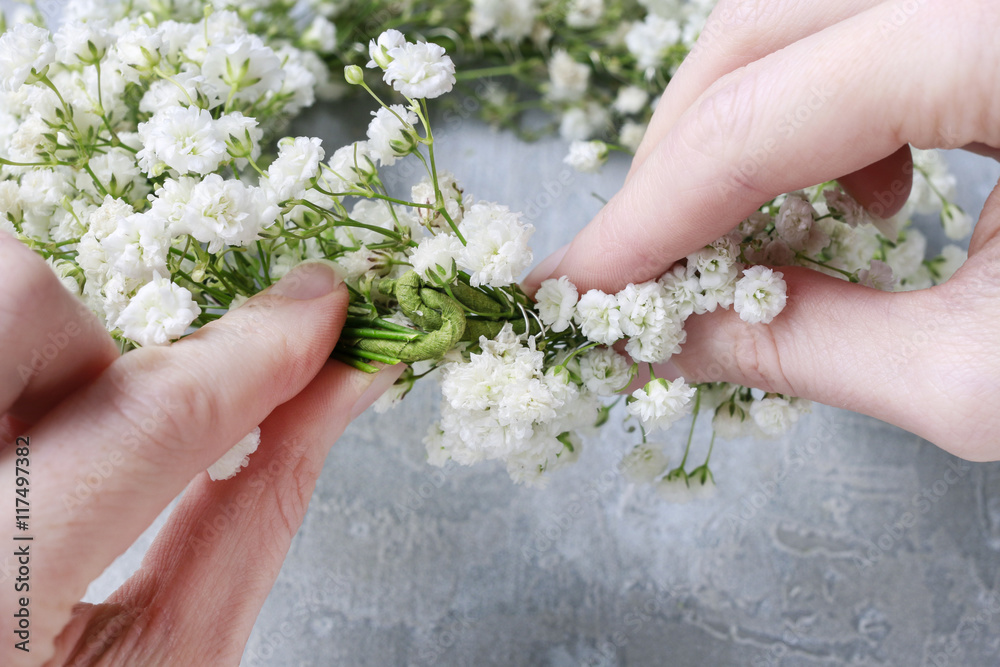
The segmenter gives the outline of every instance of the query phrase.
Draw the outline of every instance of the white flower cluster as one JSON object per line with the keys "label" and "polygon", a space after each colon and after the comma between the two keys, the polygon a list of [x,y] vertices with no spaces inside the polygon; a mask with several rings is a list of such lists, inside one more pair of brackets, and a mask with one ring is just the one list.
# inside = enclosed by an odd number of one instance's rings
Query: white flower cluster
{"label": "white flower cluster", "polygon": [[575,432],[596,422],[598,406],[595,395],[575,383],[569,370],[564,366],[546,367],[544,354],[535,348],[533,336],[522,340],[508,323],[493,340],[482,338],[479,344],[482,351],[471,355],[468,362],[452,362],[444,366],[442,377],[443,400],[440,423],[433,426],[426,440],[429,460],[439,465],[449,459],[467,465],[483,460],[503,460],[512,478],[518,481],[535,482],[541,474],[576,458],[579,453],[580,442]]}
{"label": "white flower cluster", "polygon": [[[112,331],[139,345],[163,344],[182,335],[202,313],[206,302],[201,284],[208,257],[231,247],[248,247],[279,220],[283,200],[301,196],[323,155],[317,140],[295,140],[294,146],[282,145],[277,159],[259,180],[239,178],[238,170],[259,157],[262,137],[314,99],[315,76],[307,66],[307,54],[288,45],[272,47],[250,32],[235,13],[223,11],[193,22],[139,20],[130,16],[111,17],[113,22],[68,20],[55,34],[29,24],[18,24],[0,37],[0,82],[3,88],[0,121],[11,130],[0,135],[0,157],[5,160],[0,182],[4,228],[30,244],[59,243],[59,257],[48,256],[67,286],[81,295]],[[199,260],[191,244],[198,244],[206,259]]]}

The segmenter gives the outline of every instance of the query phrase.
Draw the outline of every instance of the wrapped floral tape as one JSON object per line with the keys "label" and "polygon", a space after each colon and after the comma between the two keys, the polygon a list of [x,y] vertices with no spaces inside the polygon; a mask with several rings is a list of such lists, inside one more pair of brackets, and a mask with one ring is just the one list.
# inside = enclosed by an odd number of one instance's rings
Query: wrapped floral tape
{"label": "wrapped floral tape", "polygon": [[[334,355],[360,370],[375,372],[380,364],[410,363],[391,397],[402,398],[416,379],[434,374],[442,380],[442,417],[424,438],[430,463],[502,460],[513,479],[532,483],[580,456],[582,433],[602,423],[642,364],[650,364],[651,380],[626,398],[626,419],[638,421],[642,442],[623,454],[623,469],[635,479],[658,483],[671,498],[681,489],[707,490],[714,484],[709,467],[714,438],[700,464],[691,465],[693,421],[682,460],[673,466],[647,433],[707,414],[718,437],[779,434],[808,406],[804,401],[721,383],[690,385],[682,379],[657,378],[653,366],[679,352],[686,339],[684,321],[694,315],[732,307],[749,326],[768,326],[789,299],[782,274],[764,265],[800,265],[880,289],[912,289],[945,280],[962,260],[962,250],[949,245],[939,258],[926,259],[925,239],[909,225],[910,212],[939,212],[947,235],[957,239],[970,232],[970,218],[951,202],[955,185],[937,154],[917,151],[913,198],[901,215],[877,222],[832,182],[771,200],[726,236],[685,258],[657,280],[627,286],[616,294],[580,292],[565,278],[545,281],[532,302],[516,284],[533,259],[529,243],[534,228],[503,204],[475,200],[436,160],[429,99],[445,108],[455,85],[474,93],[485,120],[526,133],[519,121],[524,110],[541,108],[569,145],[566,162],[581,171],[598,171],[613,151],[635,150],[658,95],[697,37],[712,3],[703,1],[620,3],[572,0],[555,8],[535,2],[301,2],[292,13],[281,3],[70,1],[54,34],[28,9],[0,37],[0,227],[43,255],[69,290],[82,298],[126,349],[165,344],[223,315],[306,260],[324,258],[340,265],[351,293],[349,317]],[[289,120],[308,105],[353,91],[369,95],[375,107],[364,139],[330,151],[315,137],[280,137]],[[407,192],[389,192],[381,170],[405,159],[419,163],[426,175]],[[227,477],[244,465],[260,436],[255,431],[211,470],[214,477]],[[380,19],[406,29],[382,30]]]}

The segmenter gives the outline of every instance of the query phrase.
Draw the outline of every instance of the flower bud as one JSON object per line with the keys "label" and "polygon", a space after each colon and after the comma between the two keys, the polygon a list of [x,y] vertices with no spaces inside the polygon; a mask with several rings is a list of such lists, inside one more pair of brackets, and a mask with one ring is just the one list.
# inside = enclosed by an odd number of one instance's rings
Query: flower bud
{"label": "flower bud", "polygon": [[364,80],[363,71],[361,67],[357,65],[348,65],[350,66],[345,66],[344,71],[345,78],[348,84],[354,85],[358,85],[362,84]]}

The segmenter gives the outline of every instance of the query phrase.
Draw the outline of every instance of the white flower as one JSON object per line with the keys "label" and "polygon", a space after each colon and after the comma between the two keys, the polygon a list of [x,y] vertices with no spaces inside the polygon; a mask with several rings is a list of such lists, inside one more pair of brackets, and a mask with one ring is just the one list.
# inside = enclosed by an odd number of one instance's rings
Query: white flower
{"label": "white flower", "polygon": [[[464,216],[465,204],[462,190],[453,174],[446,171],[439,171],[438,176],[438,186],[444,201],[445,210],[455,224],[460,223]],[[435,205],[437,200],[434,184],[428,176],[411,188],[411,201],[416,204]],[[429,208],[419,207],[415,209],[422,222],[426,225],[444,230],[450,230],[450,226],[445,216]]]}
{"label": "white flower", "polygon": [[621,88],[612,106],[617,112],[623,115],[629,115],[638,114],[646,108],[649,102],[649,96],[646,91],[636,86],[627,86]]}
{"label": "white flower", "polygon": [[590,141],[572,141],[569,152],[562,162],[581,172],[588,173],[597,173],[607,159],[609,151],[607,145],[603,141],[594,140]]}
{"label": "white flower", "polygon": [[629,453],[624,456],[619,465],[624,476],[635,484],[647,484],[652,482],[666,471],[668,466],[668,459],[663,450],[663,446],[658,443],[644,443],[635,446]]}
{"label": "white flower", "polygon": [[956,179],[949,171],[942,153],[936,150],[922,150],[914,149],[912,153],[914,168],[912,189],[909,200],[916,213],[925,214],[935,213],[941,209],[944,200],[954,200],[956,192]]}
{"label": "white flower", "polygon": [[336,259],[336,263],[343,271],[345,279],[350,280],[355,280],[361,277],[374,268],[375,264],[372,251],[364,246],[357,250],[347,252]]}
{"label": "white flower", "polygon": [[960,240],[972,233],[973,223],[972,219],[960,206],[949,203],[943,206],[941,214],[941,220],[945,234],[949,239],[956,240]]}
{"label": "white flower", "polygon": [[169,278],[155,276],[151,282],[144,284],[131,299],[118,318],[115,326],[122,330],[124,336],[142,346],[159,345],[180,337],[201,312],[188,290],[171,282]]}
{"label": "white flower", "polygon": [[910,228],[905,231],[905,239],[886,251],[886,261],[893,270],[894,275],[905,281],[918,275],[923,267],[923,261],[926,255],[927,239],[917,228]]}
{"label": "white flower", "polygon": [[341,147],[334,152],[328,163],[332,176],[326,176],[332,192],[341,193],[362,189],[377,172],[372,157],[368,142],[362,141]]}
{"label": "white flower", "polygon": [[385,70],[391,62],[393,58],[389,53],[395,49],[403,47],[406,43],[405,36],[399,31],[392,28],[381,33],[376,40],[370,40],[369,45],[369,50],[370,60],[367,64],[367,67],[372,68],[378,67]]}
{"label": "white flower", "polygon": [[114,42],[114,54],[122,65],[122,74],[135,83],[138,79],[138,73],[149,73],[159,62],[161,58],[160,49],[162,45],[162,33],[145,25],[139,25],[138,27],[117,37]]}
{"label": "white flower", "polygon": [[663,327],[668,318],[663,289],[657,282],[651,281],[639,285],[629,284],[620,292],[616,296],[621,315],[620,324],[622,332],[627,336],[638,336],[648,329],[656,332]]}
{"label": "white flower", "polygon": [[604,13],[604,0],[570,0],[566,18],[567,25],[577,29],[594,27],[598,24]]}
{"label": "white flower", "polygon": [[505,206],[489,202],[478,202],[468,209],[459,228],[467,243],[458,261],[460,267],[470,273],[470,281],[473,286],[487,284],[497,287],[509,285],[516,280],[532,261],[532,254],[527,242],[534,230],[532,225],[522,222],[521,214],[512,212]]}
{"label": "white flower", "polygon": [[612,396],[626,387],[632,376],[632,364],[622,355],[607,347],[600,347],[587,351],[579,357],[580,376],[589,391],[602,396]]}
{"label": "white flower", "polygon": [[682,34],[678,21],[665,19],[655,14],[650,14],[641,22],[635,22],[624,38],[628,50],[636,57],[638,66],[642,69],[652,69],[658,67],[662,62],[667,49],[681,41]]}
{"label": "white flower", "polygon": [[567,141],[586,140],[609,128],[611,120],[610,112],[603,106],[594,102],[590,102],[584,107],[574,107],[566,110],[562,115],[560,120],[559,133],[562,138]]}
{"label": "white flower", "polygon": [[499,40],[519,41],[531,35],[538,12],[537,0],[473,0],[469,18],[470,22],[470,30],[473,36],[478,37],[491,33]]}
{"label": "white flower", "polygon": [[701,292],[702,287],[696,274],[695,266],[690,263],[687,267],[677,264],[659,279],[667,309],[679,319],[684,320],[699,309]]}
{"label": "white flower", "polygon": [[141,168],[152,177],[163,172],[163,165],[183,174],[189,173],[208,174],[216,170],[229,155],[225,141],[216,130],[215,123],[209,111],[192,107],[171,107],[158,111],[148,122],[138,124],[139,136],[143,145],[137,156]]}
{"label": "white flower", "polygon": [[243,102],[253,103],[267,93],[279,91],[285,75],[281,60],[274,50],[264,44],[260,37],[253,35],[242,35],[231,41],[211,46],[207,49],[201,71],[210,86],[224,93],[224,97]]}
{"label": "white flower", "polygon": [[799,410],[789,399],[782,396],[769,396],[752,402],[749,408],[749,415],[764,434],[772,437],[782,434],[799,419]]}
{"label": "white flower", "polygon": [[789,194],[780,207],[778,215],[775,220],[775,229],[781,238],[794,250],[802,250],[808,238],[815,219],[815,211],[811,204],[802,196],[798,194]]}
{"label": "white flower", "polygon": [[444,48],[436,44],[423,42],[407,43],[390,50],[389,54],[392,59],[386,68],[383,78],[386,83],[405,96],[414,99],[430,99],[438,97],[450,91],[456,82],[454,62],[446,54]]}
{"label": "white flower", "polygon": [[619,140],[622,145],[634,153],[638,150],[647,129],[646,124],[629,121],[624,124],[621,129],[619,135]]}
{"label": "white flower", "polygon": [[738,275],[740,267],[737,263],[737,250],[734,244],[728,239],[724,237],[686,258],[689,266],[694,266],[698,274],[699,285],[704,290],[714,290],[722,288],[732,283]]}
{"label": "white flower", "polygon": [[781,273],[763,266],[754,266],[744,270],[742,278],[737,282],[734,303],[734,308],[743,320],[749,323],[770,323],[784,308],[786,301],[786,284]]}
{"label": "white flower", "polygon": [[717,407],[712,420],[713,431],[716,436],[725,439],[733,439],[757,435],[759,431],[756,423],[750,415],[750,403],[737,399],[723,403]]}
{"label": "white flower", "polygon": [[964,263],[967,259],[967,252],[958,245],[950,244],[941,249],[940,262],[936,268],[938,275],[937,282],[942,283],[949,279]]}
{"label": "white flower", "polygon": [[372,157],[383,166],[390,166],[396,162],[397,158],[407,155],[416,148],[416,132],[413,125],[419,120],[415,113],[402,105],[398,104],[381,108],[371,114],[374,116],[367,129],[368,143]]}
{"label": "white flower", "polygon": [[243,438],[206,470],[213,481],[226,480],[235,476],[241,469],[249,464],[249,458],[257,449],[260,443],[260,428],[256,427],[248,435]]}
{"label": "white flower", "polygon": [[860,224],[870,223],[871,219],[863,207],[854,199],[839,189],[827,189],[822,192],[828,207],[831,212],[841,215],[846,223],[852,227],[855,227]]}
{"label": "white flower", "polygon": [[275,221],[278,211],[272,195],[258,187],[249,186],[235,179],[223,179],[219,174],[211,174],[191,189],[190,198],[183,210],[177,230],[189,234],[200,242],[208,243],[208,252],[216,253],[226,246],[244,246],[257,239],[261,230]]}
{"label": "white flower", "polygon": [[620,325],[621,315],[618,305],[618,300],[615,295],[610,295],[595,289],[589,291],[582,296],[578,302],[575,318],[580,327],[582,332],[589,340],[610,346],[624,336]]}
{"label": "white flower", "polygon": [[892,269],[889,265],[879,260],[872,260],[869,269],[865,269],[858,272],[858,280],[861,285],[884,291],[892,291],[895,286],[895,280]]}
{"label": "white flower", "polygon": [[646,363],[661,363],[669,359],[672,355],[680,353],[682,344],[686,341],[686,333],[683,329],[683,323],[678,319],[666,318],[658,327],[646,327],[639,335],[630,337],[625,346],[625,351],[636,361]]}
{"label": "white flower", "polygon": [[146,281],[156,273],[166,271],[166,257],[169,250],[171,238],[166,222],[150,212],[132,214],[119,220],[116,228],[100,243],[107,254],[108,262],[114,271],[125,277],[137,280]]}
{"label": "white flower", "polygon": [[49,38],[49,31],[28,23],[19,23],[0,35],[0,86],[4,91],[15,92],[26,82],[33,70],[39,72],[53,62],[55,54],[55,47]]}
{"label": "white flower", "polygon": [[628,402],[627,410],[630,414],[639,418],[648,433],[660,429],[665,429],[690,411],[692,398],[696,395],[696,389],[687,385],[682,377],[670,382],[661,378],[649,381],[646,386],[633,392]]}
{"label": "white flower", "polygon": [[337,43],[337,38],[336,27],[330,20],[323,16],[317,15],[307,29],[302,35],[302,42],[304,46],[317,51],[322,54],[327,54],[331,53],[336,49]]}
{"label": "white flower", "polygon": [[574,102],[580,100],[587,91],[591,69],[588,65],[576,62],[564,49],[557,49],[553,54],[548,64],[549,75],[550,79],[546,95],[552,102]]}
{"label": "white flower", "polygon": [[72,22],[63,24],[53,36],[53,40],[56,49],[55,58],[61,63],[69,65],[84,64],[91,64],[99,61],[104,55],[110,43],[110,38],[107,32],[98,24]]}
{"label": "white flower", "polygon": [[558,333],[566,330],[569,326],[575,312],[575,307],[578,300],[578,289],[564,276],[558,279],[549,279],[542,282],[535,296],[536,302],[536,309],[542,322],[553,331]]}
{"label": "white flower", "polygon": [[463,246],[457,237],[452,234],[442,233],[422,239],[417,247],[413,251],[409,260],[416,272],[422,277],[433,282],[450,283],[455,277],[455,262],[463,250]]}
{"label": "white flower", "polygon": [[314,137],[286,137],[279,142],[279,152],[277,157],[268,168],[266,181],[261,184],[275,193],[275,198],[278,202],[294,198],[301,198],[310,182],[319,173],[319,165],[324,157],[321,139]]}

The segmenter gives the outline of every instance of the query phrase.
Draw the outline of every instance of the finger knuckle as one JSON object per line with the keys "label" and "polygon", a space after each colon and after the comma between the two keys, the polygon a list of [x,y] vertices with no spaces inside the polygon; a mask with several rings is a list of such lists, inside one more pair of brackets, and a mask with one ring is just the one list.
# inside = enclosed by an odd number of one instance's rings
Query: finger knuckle
{"label": "finger knuckle", "polygon": [[760,76],[746,67],[723,78],[707,92],[687,122],[681,123],[678,128],[678,137],[683,150],[708,164],[716,186],[728,190],[754,196],[763,194],[759,183],[766,177],[767,158],[774,150],[775,137],[758,140],[756,136],[758,119],[756,109],[761,83]]}
{"label": "finger knuckle", "polygon": [[157,461],[186,455],[204,447],[203,434],[211,433],[222,421],[225,415],[211,377],[201,377],[197,370],[166,348],[149,347],[130,352],[127,363],[109,373],[110,387],[108,403],[123,422],[122,433],[118,436]]}
{"label": "finger knuckle", "polygon": [[63,287],[54,274],[43,261],[19,241],[7,235],[0,235],[0,267],[3,267],[3,280],[5,289],[0,290],[0,337],[6,338],[10,331],[10,327],[17,326],[26,314],[37,312],[40,304],[47,304],[60,297]]}
{"label": "finger knuckle", "polygon": [[767,326],[751,325],[739,328],[732,341],[732,346],[737,373],[742,384],[772,392],[795,396],[799,394],[782,371],[780,347],[771,328]]}

